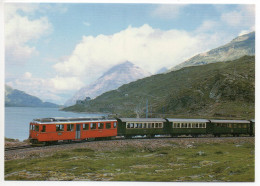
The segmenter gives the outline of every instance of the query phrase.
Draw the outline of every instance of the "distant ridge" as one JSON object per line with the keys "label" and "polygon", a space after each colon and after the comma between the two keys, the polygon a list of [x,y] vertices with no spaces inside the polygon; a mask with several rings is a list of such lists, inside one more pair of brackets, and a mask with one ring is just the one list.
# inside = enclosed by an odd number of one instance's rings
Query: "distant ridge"
{"label": "distant ridge", "polygon": [[219,47],[211,50],[207,52],[199,54],[180,64],[170,69],[169,71],[173,71],[178,70],[184,67],[201,65],[218,62],[222,62],[232,60],[234,60],[246,55],[251,56],[255,55],[255,32],[252,32],[238,37],[234,39],[230,42],[225,45]]}
{"label": "distant ridge", "polygon": [[22,91],[15,89],[14,89],[7,85],[5,85],[5,106],[8,107],[52,107],[58,107],[60,106],[53,103],[48,102],[44,102],[35,96],[30,95]]}

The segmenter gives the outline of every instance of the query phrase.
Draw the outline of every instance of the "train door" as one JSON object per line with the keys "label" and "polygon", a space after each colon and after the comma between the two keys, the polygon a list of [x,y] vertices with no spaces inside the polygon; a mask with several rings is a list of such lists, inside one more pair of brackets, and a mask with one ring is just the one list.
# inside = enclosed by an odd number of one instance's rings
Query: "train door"
{"label": "train door", "polygon": [[76,139],[80,139],[81,135],[81,124],[76,124]]}

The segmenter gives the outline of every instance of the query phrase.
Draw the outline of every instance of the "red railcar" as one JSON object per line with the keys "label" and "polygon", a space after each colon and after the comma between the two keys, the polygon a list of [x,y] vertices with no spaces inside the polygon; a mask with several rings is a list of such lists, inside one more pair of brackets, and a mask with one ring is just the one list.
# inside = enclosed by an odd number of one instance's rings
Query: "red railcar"
{"label": "red railcar", "polygon": [[39,119],[34,119],[30,124],[30,132],[29,136],[30,142],[34,144],[37,143],[50,143],[60,141],[85,140],[93,138],[112,137],[117,136],[117,120],[112,119],[90,118],[41,118]]}

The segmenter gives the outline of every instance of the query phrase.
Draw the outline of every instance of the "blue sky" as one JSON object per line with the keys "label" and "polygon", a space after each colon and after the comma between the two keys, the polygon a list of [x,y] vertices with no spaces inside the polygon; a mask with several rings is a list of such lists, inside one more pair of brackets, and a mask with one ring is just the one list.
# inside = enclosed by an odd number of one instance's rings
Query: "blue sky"
{"label": "blue sky", "polygon": [[89,84],[94,81],[110,68],[127,60],[152,73],[156,72],[163,67],[170,68],[199,53],[204,52],[224,44],[238,36],[255,30],[255,6],[246,4],[137,4],[71,3],[25,3],[21,4],[11,3],[5,3],[5,83],[13,87],[38,97],[45,101],[51,101],[62,104],[83,86]]}

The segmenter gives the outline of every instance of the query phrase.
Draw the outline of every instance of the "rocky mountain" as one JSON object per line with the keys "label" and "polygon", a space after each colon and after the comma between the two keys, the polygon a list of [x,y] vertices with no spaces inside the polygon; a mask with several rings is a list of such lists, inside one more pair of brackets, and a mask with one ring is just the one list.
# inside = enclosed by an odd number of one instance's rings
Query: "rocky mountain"
{"label": "rocky mountain", "polygon": [[77,101],[78,100],[84,100],[88,97],[92,98],[93,99],[105,92],[116,89],[122,85],[151,75],[150,73],[144,70],[139,67],[128,61],[127,62],[117,65],[113,67],[106,72],[98,79],[93,83],[82,88],[77,92],[75,94],[72,98],[67,101],[66,100],[65,106],[67,106],[74,105]]}
{"label": "rocky mountain", "polygon": [[59,107],[58,105],[48,102],[44,102],[38,98],[34,96],[28,94],[22,91],[15,89],[14,89],[7,85],[5,85],[5,106],[10,107],[53,107]]}
{"label": "rocky mountain", "polygon": [[238,37],[234,39],[230,42],[225,45],[221,46],[217,48],[204,53],[199,54],[180,64],[170,69],[169,71],[173,71],[178,70],[184,67],[202,65],[211,63],[220,62],[238,59],[239,58],[245,55],[247,55],[251,56],[255,55],[255,32],[252,32]]}
{"label": "rocky mountain", "polygon": [[147,100],[148,102],[149,117],[170,117],[213,118],[248,119],[254,118],[255,109],[255,56],[245,56],[232,61],[215,63],[197,66],[193,66],[184,68],[164,74],[159,74],[144,78],[124,85],[115,90],[107,92],[98,97],[83,104],[78,104],[64,109],[68,111],[95,112],[106,112],[115,114],[118,117],[145,117],[146,107]]}

